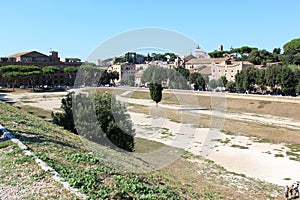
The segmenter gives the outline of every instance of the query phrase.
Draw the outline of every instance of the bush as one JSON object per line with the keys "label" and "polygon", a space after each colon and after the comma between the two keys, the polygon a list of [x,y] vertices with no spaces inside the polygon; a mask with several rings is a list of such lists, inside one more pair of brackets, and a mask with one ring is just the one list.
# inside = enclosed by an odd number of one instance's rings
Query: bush
{"label": "bush", "polygon": [[52,113],[53,121],[55,123],[74,133],[82,135],[87,139],[105,146],[111,146],[113,144],[122,149],[128,151],[134,151],[134,131],[132,123],[126,109],[126,107],[115,99],[112,94],[100,92],[96,92],[96,94],[92,95],[80,93],[79,94],[69,93],[66,98],[63,99],[61,107],[64,111],[63,113]]}

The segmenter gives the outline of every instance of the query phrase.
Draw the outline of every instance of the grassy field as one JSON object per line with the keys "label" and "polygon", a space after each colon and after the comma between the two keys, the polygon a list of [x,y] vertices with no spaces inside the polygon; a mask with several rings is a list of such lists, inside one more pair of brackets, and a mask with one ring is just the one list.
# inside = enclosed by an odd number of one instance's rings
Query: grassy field
{"label": "grassy field", "polygon": [[[98,153],[97,155],[91,154],[89,150],[79,136],[73,134],[44,120],[37,116],[45,116],[38,109],[32,114],[28,113],[26,109],[20,109],[0,101],[0,123],[7,127],[10,131],[30,148],[36,155],[58,171],[64,179],[91,198],[102,199],[129,199],[133,198],[140,199],[243,199],[281,199],[281,192],[282,188],[246,177],[242,174],[236,174],[225,170],[221,167],[208,160],[186,153],[171,165],[158,171],[144,174],[127,173],[111,164],[103,154],[110,149],[102,148],[103,155]],[[59,191],[56,187],[62,188],[57,183],[53,182],[47,173],[42,172],[33,161],[32,157],[24,157],[23,153],[9,141],[0,141],[1,153],[1,171],[7,171],[12,170],[13,173],[1,173],[0,179],[1,187],[24,194],[23,199],[37,199],[35,195],[32,191],[31,185],[39,185],[39,182],[50,182],[51,186],[49,190],[45,190],[41,189],[39,199],[54,199],[59,196],[62,199],[71,199],[75,198],[73,195],[61,189]],[[163,146],[163,144],[142,139],[136,138],[135,142],[136,152],[148,152]],[[20,181],[22,179],[22,187],[15,187]],[[177,113],[173,113],[175,121]]]}

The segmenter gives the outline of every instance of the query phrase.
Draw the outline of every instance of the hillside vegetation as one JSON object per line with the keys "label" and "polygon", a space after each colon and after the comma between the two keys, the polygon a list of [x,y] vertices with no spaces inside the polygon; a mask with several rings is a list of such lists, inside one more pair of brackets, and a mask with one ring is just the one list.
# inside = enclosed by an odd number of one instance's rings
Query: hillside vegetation
{"label": "hillside vegetation", "polygon": [[[103,156],[100,152],[96,155],[88,151],[80,137],[55,125],[33,115],[23,111],[4,102],[0,102],[0,123],[3,125],[25,144],[40,158],[60,173],[60,175],[74,187],[79,189],[83,193],[87,195],[89,199],[250,199],[273,199],[280,198],[280,187],[251,179],[241,175],[226,171],[213,163],[202,158],[196,157],[187,153],[171,165],[161,170],[146,174],[127,173],[109,162],[109,158],[105,158],[105,152],[113,150],[103,148]],[[0,180],[4,192],[10,187],[19,192],[21,198],[26,199],[31,199],[36,198],[43,199],[77,199],[66,190],[52,194],[59,188],[63,188],[57,183],[53,183],[53,190],[44,190],[38,197],[33,194],[31,186],[44,181],[48,182],[53,181],[48,172],[42,172],[33,161],[31,157],[26,156],[14,145],[9,141],[0,141],[1,156],[1,160],[4,164],[0,166],[1,171],[5,171],[7,173],[1,173]],[[157,143],[135,138],[136,146],[135,151],[144,151],[146,146],[148,151],[159,146]],[[13,187],[18,183],[22,184],[22,187]],[[27,187],[27,193],[23,191]],[[31,181],[22,180],[27,178]],[[17,176],[14,171],[18,171]],[[117,157],[118,152],[115,153]]]}

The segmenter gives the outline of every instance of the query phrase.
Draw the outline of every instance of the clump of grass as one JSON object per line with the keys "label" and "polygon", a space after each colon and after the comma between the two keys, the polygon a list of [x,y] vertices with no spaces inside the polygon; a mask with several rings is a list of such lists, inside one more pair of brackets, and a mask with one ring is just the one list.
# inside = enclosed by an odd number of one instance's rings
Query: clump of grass
{"label": "clump of grass", "polygon": [[226,140],[219,139],[215,139],[211,140],[214,141],[224,144],[228,144],[231,140],[228,138],[224,139]]}
{"label": "clump of grass", "polygon": [[256,138],[252,141],[259,143],[276,143],[274,140],[266,138]]}
{"label": "clump of grass", "polygon": [[249,149],[249,147],[247,147],[239,145],[234,144],[230,146],[234,148],[245,149]]}
{"label": "clump of grass", "polygon": [[276,157],[284,157],[284,155],[279,153],[274,155]]}
{"label": "clump of grass", "polygon": [[221,130],[221,132],[227,135],[236,135],[236,133],[232,132],[233,131]]}
{"label": "clump of grass", "polygon": [[5,140],[7,141],[0,142],[0,149],[7,148],[9,145],[9,140]]}
{"label": "clump of grass", "polygon": [[163,136],[160,138],[166,138],[174,136],[176,136],[170,132],[169,129],[165,128],[162,128],[161,133]]}
{"label": "clump of grass", "polygon": [[234,175],[237,176],[243,177],[246,178],[246,175],[244,174],[233,172],[229,172],[229,173]]}

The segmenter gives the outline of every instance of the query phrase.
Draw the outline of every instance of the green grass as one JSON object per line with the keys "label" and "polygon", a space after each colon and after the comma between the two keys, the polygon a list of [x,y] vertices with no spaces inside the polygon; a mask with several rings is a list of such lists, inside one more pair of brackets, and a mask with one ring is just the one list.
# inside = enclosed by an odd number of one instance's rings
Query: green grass
{"label": "green grass", "polygon": [[8,140],[0,142],[0,149],[5,148],[7,148],[9,146],[9,142],[11,141]]}

